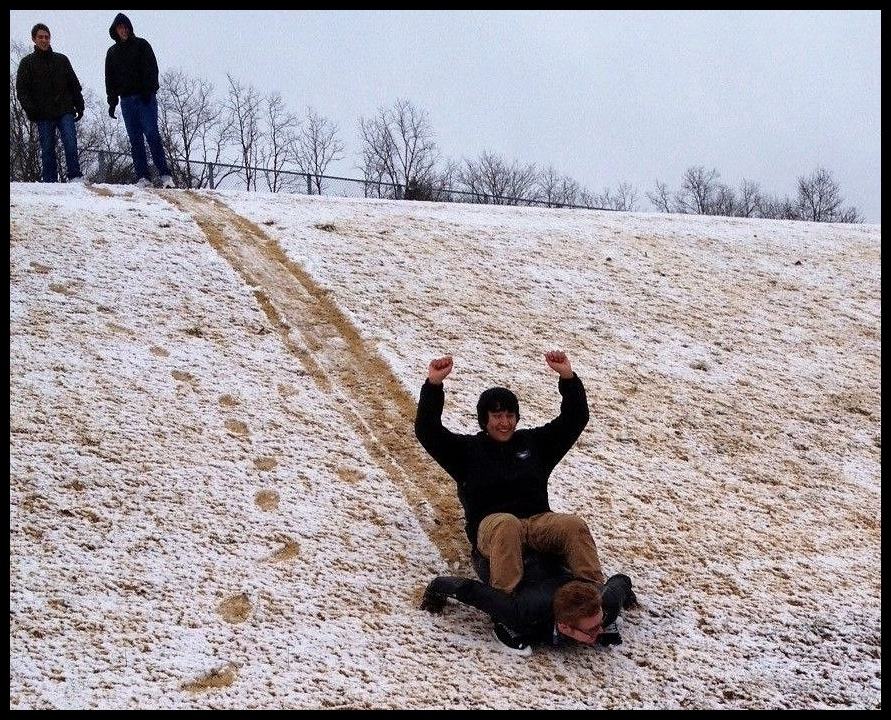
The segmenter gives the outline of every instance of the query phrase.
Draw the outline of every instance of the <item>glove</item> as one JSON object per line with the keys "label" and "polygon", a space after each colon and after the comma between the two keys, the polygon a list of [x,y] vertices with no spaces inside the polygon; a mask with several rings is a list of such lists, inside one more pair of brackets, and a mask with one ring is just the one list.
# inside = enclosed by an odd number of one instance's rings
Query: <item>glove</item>
{"label": "glove", "polygon": [[115,111],[116,105],[109,105],[108,112],[109,117],[116,119]]}
{"label": "glove", "polygon": [[81,120],[83,116],[84,112],[84,108],[79,108],[81,109],[76,109],[74,115],[74,121],[77,122]]}
{"label": "glove", "polygon": [[447,603],[447,597],[434,591],[429,585],[424,594],[422,601],[419,608],[433,614],[440,614]]}
{"label": "glove", "polygon": [[602,632],[597,639],[597,643],[602,646],[621,645],[622,641],[621,635],[617,632]]}
{"label": "glove", "polygon": [[143,103],[143,104],[147,105],[151,102],[153,95],[152,93],[143,93],[145,94],[141,94],[141,99]]}
{"label": "glove", "polygon": [[615,574],[608,579],[602,590],[602,602],[605,618],[604,622],[608,623],[618,615],[620,608],[629,609],[638,606],[638,602],[632,587],[632,580],[625,574]]}

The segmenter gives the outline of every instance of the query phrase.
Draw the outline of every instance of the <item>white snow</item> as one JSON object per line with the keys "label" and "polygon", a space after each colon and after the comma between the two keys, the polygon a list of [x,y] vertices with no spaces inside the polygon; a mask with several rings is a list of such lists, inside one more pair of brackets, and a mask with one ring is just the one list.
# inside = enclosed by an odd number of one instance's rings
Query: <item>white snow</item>
{"label": "white snow", "polygon": [[[362,200],[235,192],[149,192],[124,187],[10,184],[10,708],[881,708],[881,401],[880,226]],[[558,411],[556,380],[541,356],[553,347],[565,349],[588,391],[592,421],[550,480],[552,508],[581,514],[592,528],[606,571],[630,574],[643,607],[625,614],[621,647],[540,649],[530,659],[499,654],[482,614],[452,603],[440,617],[416,609],[424,585],[435,574],[471,574],[453,484],[416,445],[412,407],[431,357],[452,352],[456,367],[446,384],[445,425],[461,432],[476,431],[475,402],[480,390],[497,383],[517,390],[524,426],[544,423]],[[259,243],[236,258],[220,242],[235,212]],[[219,213],[219,225],[199,226],[199,212]]]}

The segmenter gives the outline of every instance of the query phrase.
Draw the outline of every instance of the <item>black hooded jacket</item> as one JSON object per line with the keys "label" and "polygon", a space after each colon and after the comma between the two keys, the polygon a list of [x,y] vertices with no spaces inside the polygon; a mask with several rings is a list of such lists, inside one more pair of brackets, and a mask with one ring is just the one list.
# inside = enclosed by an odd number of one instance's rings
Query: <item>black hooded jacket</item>
{"label": "black hooded jacket", "polygon": [[517,430],[507,442],[494,441],[484,430],[474,435],[453,433],[443,427],[441,417],[444,405],[443,384],[435,385],[426,380],[421,390],[415,424],[415,433],[422,446],[457,483],[457,493],[465,512],[466,534],[475,548],[479,523],[489,514],[500,512],[510,513],[520,518],[527,518],[539,513],[550,511],[547,483],[553,469],[572,446],[588,422],[589,414],[584,386],[575,374],[571,379],[559,379],[558,386],[562,399],[559,417],[541,427]]}
{"label": "black hooded jacket", "polygon": [[[132,24],[126,15],[118,13],[109,29],[109,33],[115,43],[107,52],[105,64],[105,81],[108,105],[116,106],[121,96],[154,94],[159,88],[158,76],[159,72],[157,62],[151,46],[148,41],[133,34]],[[115,27],[122,23],[129,28],[130,34],[126,41],[122,41],[117,35]]]}
{"label": "black hooded jacket", "polygon": [[46,51],[41,50],[35,45],[34,52],[24,57],[19,66],[16,78],[16,95],[28,119],[33,122],[56,120],[66,114],[75,112],[82,114],[84,110],[84,99],[82,93],[82,87],[66,55],[54,52],[51,47]]}
{"label": "black hooded jacket", "polygon": [[[524,557],[524,579],[512,593],[506,593],[477,580],[452,576],[437,577],[429,584],[425,593],[425,604],[432,599],[434,607],[442,607],[442,602],[436,604],[436,598],[450,597],[484,612],[497,622],[507,626],[529,644],[560,644],[568,640],[556,631],[553,607],[554,595],[559,588],[575,578],[562,568],[555,573],[545,564],[539,565],[536,556]],[[622,573],[610,577],[601,589],[604,628],[614,622],[622,609],[632,607],[637,603],[630,578]]]}

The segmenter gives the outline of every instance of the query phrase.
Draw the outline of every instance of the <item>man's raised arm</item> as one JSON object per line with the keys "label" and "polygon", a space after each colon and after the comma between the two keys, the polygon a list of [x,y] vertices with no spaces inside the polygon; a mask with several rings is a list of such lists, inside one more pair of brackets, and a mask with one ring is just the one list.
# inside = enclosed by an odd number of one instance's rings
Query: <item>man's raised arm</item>
{"label": "man's raised arm", "polygon": [[553,454],[553,462],[557,463],[576,441],[589,420],[589,412],[585,390],[581,380],[573,370],[569,359],[565,352],[555,350],[545,353],[546,364],[559,375],[558,388],[562,398],[560,412],[557,418],[548,423],[540,429],[548,439],[548,443]]}
{"label": "man's raised arm", "polygon": [[421,444],[430,455],[449,472],[456,460],[457,440],[455,435],[443,427],[441,420],[444,403],[444,394],[443,381],[450,373],[453,367],[452,356],[444,356],[430,361],[428,368],[428,376],[421,389],[415,421],[415,434]]}
{"label": "man's raised arm", "polygon": [[556,350],[545,353],[545,359],[549,367],[556,372],[557,372],[562,380],[569,380],[573,378],[575,374],[572,368],[568,357],[565,352]]}

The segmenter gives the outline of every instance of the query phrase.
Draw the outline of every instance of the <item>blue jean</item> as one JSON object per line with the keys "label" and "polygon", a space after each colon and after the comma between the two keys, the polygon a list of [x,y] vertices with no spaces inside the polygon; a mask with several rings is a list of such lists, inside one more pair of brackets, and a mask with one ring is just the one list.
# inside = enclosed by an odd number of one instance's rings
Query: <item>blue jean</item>
{"label": "blue jean", "polygon": [[57,119],[37,122],[39,140],[41,151],[42,173],[42,183],[52,183],[58,181],[58,169],[56,157],[56,129],[58,128],[66,158],[67,174],[69,180],[82,176],[79,164],[75,123],[73,114],[68,113]]}
{"label": "blue jean", "polygon": [[156,96],[152,95],[150,103],[144,103],[140,95],[121,96],[120,105],[126,130],[130,143],[135,172],[138,179],[149,178],[147,159],[144,138],[148,143],[152,158],[159,175],[170,175],[158,126],[158,108]]}

